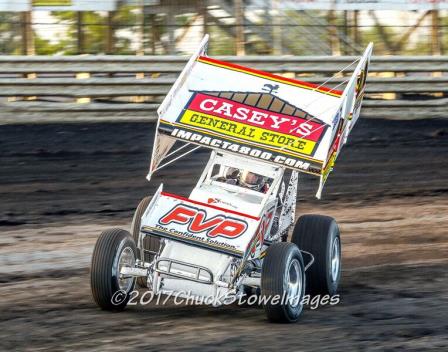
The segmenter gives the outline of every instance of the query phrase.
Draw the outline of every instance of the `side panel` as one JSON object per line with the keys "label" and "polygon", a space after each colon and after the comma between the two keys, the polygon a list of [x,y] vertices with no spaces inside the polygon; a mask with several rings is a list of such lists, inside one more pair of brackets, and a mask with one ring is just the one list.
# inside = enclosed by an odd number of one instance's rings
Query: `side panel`
{"label": "side panel", "polygon": [[270,232],[273,222],[275,214],[276,208],[276,202],[271,202],[273,203],[268,204],[264,213],[259,223],[255,233],[247,247],[246,252],[244,258],[248,260],[253,259],[259,258],[261,254],[265,240],[269,237]]}
{"label": "side panel", "polygon": [[326,161],[322,170],[319,187],[316,197],[320,199],[323,187],[330,173],[333,169],[336,160],[342,147],[346,142],[349,134],[358,120],[360,113],[363,98],[365,93],[366,81],[371,54],[372,54],[373,44],[370,43],[360,60],[349,81],[341,98],[341,104],[333,118],[332,127],[331,142],[327,154]]}

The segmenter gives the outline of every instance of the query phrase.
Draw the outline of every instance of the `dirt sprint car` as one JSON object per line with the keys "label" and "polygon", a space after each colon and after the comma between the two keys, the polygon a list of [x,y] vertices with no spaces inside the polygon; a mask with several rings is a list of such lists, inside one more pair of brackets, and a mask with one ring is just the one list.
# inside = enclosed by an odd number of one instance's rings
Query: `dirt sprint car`
{"label": "dirt sprint car", "polygon": [[[237,298],[253,293],[262,299],[268,319],[275,322],[296,322],[303,311],[303,295],[334,295],[337,291],[341,273],[341,242],[338,226],[334,218],[318,215],[302,215],[294,224],[299,173],[307,173],[321,178],[316,196],[320,198],[324,184],[344,143],[358,118],[363,97],[372,44],[368,46],[342,91],[283,77],[210,58],[205,54],[208,40],[206,35],[195,55],[190,59],[158,110],[158,119],[148,179],[158,170],[201,147],[211,149],[210,158],[200,178],[188,198],[164,192],[162,183],[153,197],[145,197],[137,207],[132,224],[132,234],[122,229],[108,229],[101,234],[94,248],[91,265],[91,287],[94,300],[104,310],[120,310],[125,307],[135,286],[145,287],[157,294],[176,294],[216,298],[212,305],[224,304],[220,297]],[[121,294],[121,300],[116,300],[117,293]]]}

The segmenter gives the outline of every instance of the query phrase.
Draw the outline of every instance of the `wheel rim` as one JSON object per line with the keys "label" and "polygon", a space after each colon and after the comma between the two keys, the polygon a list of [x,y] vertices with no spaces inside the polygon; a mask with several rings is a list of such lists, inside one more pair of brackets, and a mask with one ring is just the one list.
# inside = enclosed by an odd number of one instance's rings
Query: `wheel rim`
{"label": "wheel rim", "polygon": [[134,278],[129,276],[124,276],[120,273],[123,267],[134,267],[135,263],[135,258],[134,251],[129,247],[125,247],[121,252],[118,261],[117,279],[119,288],[127,292],[131,289]]}
{"label": "wheel rim", "polygon": [[291,306],[295,308],[300,304],[300,300],[302,292],[302,270],[300,269],[300,265],[297,259],[293,259],[289,264],[288,273],[286,277],[287,293],[288,300]]}
{"label": "wheel rim", "polygon": [[338,277],[339,277],[340,267],[340,242],[339,237],[335,237],[332,244],[331,255],[331,277],[333,282],[337,281]]}

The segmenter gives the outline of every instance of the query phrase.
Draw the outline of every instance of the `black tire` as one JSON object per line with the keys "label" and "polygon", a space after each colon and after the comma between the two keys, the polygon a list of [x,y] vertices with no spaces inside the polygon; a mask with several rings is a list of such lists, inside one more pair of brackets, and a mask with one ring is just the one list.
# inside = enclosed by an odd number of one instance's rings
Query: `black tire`
{"label": "black tire", "polygon": [[[243,302],[238,304],[239,307],[244,308],[250,308],[259,307],[258,299],[260,295],[261,291],[259,288],[255,288],[250,286],[244,286],[243,289],[244,296],[241,302]],[[254,298],[249,298],[253,296],[257,296],[257,300],[252,304],[249,304],[248,301],[252,302],[250,301]]]}
{"label": "black tire", "polygon": [[[279,242],[271,245],[268,249],[263,262],[261,280],[261,292],[264,303],[264,309],[269,320],[273,322],[286,323],[292,323],[298,320],[303,309],[303,297],[305,293],[305,272],[301,252],[295,244],[286,242]],[[296,277],[298,283],[300,283],[300,291],[297,291],[297,297],[292,297],[296,302],[285,299],[289,295],[286,289],[287,275],[291,269],[296,269],[291,272],[299,274],[291,277]],[[273,297],[280,297],[280,301],[274,302]]]}
{"label": "black tire", "polygon": [[[331,217],[319,215],[303,215],[297,221],[293,231],[291,242],[296,244],[302,250],[311,253],[314,257],[315,261],[307,271],[306,275],[307,279],[307,293],[311,295],[336,295],[341,275],[341,245],[339,228],[335,220]],[[336,274],[331,275],[333,267],[331,259],[333,251],[333,245],[338,246],[339,260],[339,265],[334,264]]]}
{"label": "black tire", "polygon": [[137,250],[134,241],[129,232],[121,229],[114,228],[103,231],[97,241],[92,256],[90,276],[92,296],[99,307],[105,310],[123,310],[129,301],[131,291],[134,289],[135,282],[135,278],[130,281],[130,286],[123,290],[120,289],[117,273],[118,271],[118,260],[121,253],[125,250],[131,250],[135,258],[137,258]]}
{"label": "black tire", "polygon": [[[152,198],[149,196],[142,199],[138,205],[134,214],[131,227],[132,235],[135,242],[138,247],[138,240],[141,224],[141,219],[150,202]],[[160,247],[160,238],[153,236],[145,236],[143,243],[143,249],[157,252]],[[136,280],[139,287],[147,287],[147,278],[140,277]],[[155,256],[149,253],[145,253],[144,262],[151,262]],[[140,259],[140,247],[138,250],[138,259]]]}

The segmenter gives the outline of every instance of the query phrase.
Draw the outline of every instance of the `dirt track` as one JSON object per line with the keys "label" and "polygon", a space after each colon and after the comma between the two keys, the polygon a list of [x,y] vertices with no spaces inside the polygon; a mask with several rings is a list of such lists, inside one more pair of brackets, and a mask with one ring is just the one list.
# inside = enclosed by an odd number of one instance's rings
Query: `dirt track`
{"label": "dirt track", "polygon": [[207,307],[137,306],[118,314],[102,312],[91,301],[88,280],[88,269],[91,251],[100,230],[112,226],[128,228],[134,207],[143,196],[152,193],[162,179],[169,191],[185,194],[190,190],[207,154],[199,153],[162,172],[149,184],[145,180],[153,131],[151,124],[54,125],[0,126],[0,193],[1,197],[0,210],[0,350],[81,350],[129,349],[162,350],[299,350],[310,351],[333,350],[403,351],[448,350],[448,229],[448,121],[407,121],[361,120],[328,182],[322,202],[313,199],[314,179],[303,177],[298,213],[321,213],[333,216],[338,220],[342,232],[344,268],[340,304],[315,310],[307,309],[297,325],[275,325],[267,323],[262,309],[230,306],[217,309]]}

